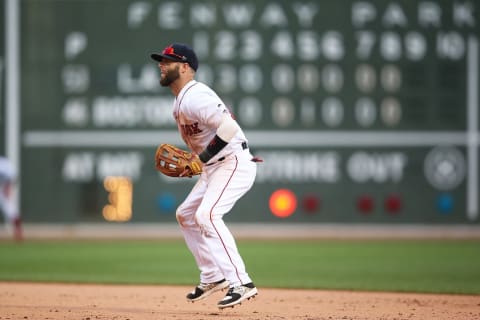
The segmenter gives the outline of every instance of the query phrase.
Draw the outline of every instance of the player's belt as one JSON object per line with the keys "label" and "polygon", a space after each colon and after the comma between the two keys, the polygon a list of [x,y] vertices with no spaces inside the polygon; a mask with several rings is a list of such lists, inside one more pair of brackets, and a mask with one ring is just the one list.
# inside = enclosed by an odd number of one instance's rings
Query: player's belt
{"label": "player's belt", "polygon": [[[206,164],[206,166],[209,166],[217,163],[220,162],[224,161],[227,158],[224,156],[222,157],[220,157],[217,161],[210,163]],[[241,144],[242,150],[244,150],[248,149],[248,145],[247,142],[242,142]]]}

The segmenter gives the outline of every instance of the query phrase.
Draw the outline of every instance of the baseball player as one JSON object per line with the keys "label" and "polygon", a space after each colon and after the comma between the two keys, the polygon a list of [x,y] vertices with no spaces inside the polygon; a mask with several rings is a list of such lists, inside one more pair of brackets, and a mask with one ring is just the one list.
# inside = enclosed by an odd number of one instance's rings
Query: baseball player
{"label": "baseball player", "polygon": [[248,274],[233,237],[223,220],[223,216],[230,211],[236,202],[252,187],[256,174],[256,162],[249,151],[247,140],[242,130],[232,116],[224,103],[210,87],[194,79],[198,64],[197,56],[190,46],[174,42],[159,53],[151,54],[151,58],[157,61],[161,72],[160,81],[161,86],[169,87],[175,97],[173,113],[183,140],[193,153],[198,155],[203,165],[202,172],[197,182],[183,203],[177,208],[176,216],[187,245],[193,255],[200,270],[200,283],[192,292],[187,294],[187,299],[193,302],[207,297],[214,292],[230,287],[227,294],[217,305],[220,309],[234,306],[257,295],[257,289]]}
{"label": "baseball player", "polygon": [[13,235],[15,240],[22,240],[22,234],[21,221],[18,208],[16,206],[13,193],[14,191],[15,182],[17,177],[15,170],[10,161],[6,158],[0,156],[0,209],[3,213],[6,227],[9,229],[13,226]]}

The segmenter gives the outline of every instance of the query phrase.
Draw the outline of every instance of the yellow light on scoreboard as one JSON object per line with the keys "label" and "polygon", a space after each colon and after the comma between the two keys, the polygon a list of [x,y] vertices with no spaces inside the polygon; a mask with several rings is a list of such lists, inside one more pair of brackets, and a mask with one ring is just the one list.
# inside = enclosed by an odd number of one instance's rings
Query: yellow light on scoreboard
{"label": "yellow light on scoreboard", "polygon": [[269,205],[271,212],[276,216],[281,218],[285,218],[291,216],[295,211],[297,207],[297,199],[294,193],[287,189],[278,189],[270,196]]}
{"label": "yellow light on scoreboard", "polygon": [[103,210],[102,211],[103,217],[108,221],[116,221],[117,214],[117,210],[115,206],[109,204],[109,205],[104,206]]}
{"label": "yellow light on scoreboard", "polygon": [[132,216],[132,209],[133,187],[130,179],[126,177],[113,177],[111,176],[104,179],[104,187],[107,192],[109,192],[108,198],[109,202],[102,210],[102,214],[105,220],[110,221],[117,221],[117,222],[130,220]]}

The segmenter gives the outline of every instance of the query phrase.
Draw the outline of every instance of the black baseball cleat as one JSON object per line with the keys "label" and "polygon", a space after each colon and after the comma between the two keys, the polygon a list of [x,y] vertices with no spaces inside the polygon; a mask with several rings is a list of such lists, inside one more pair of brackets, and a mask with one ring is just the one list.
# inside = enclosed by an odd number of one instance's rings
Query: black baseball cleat
{"label": "black baseball cleat", "polygon": [[226,279],[222,279],[222,280],[216,282],[210,283],[200,283],[192,292],[187,294],[187,300],[193,302],[203,299],[207,297],[213,293],[224,289],[228,287],[229,283]]}
{"label": "black baseball cleat", "polygon": [[223,309],[228,307],[232,307],[238,304],[241,304],[244,300],[248,300],[258,294],[258,290],[252,282],[247,284],[234,287],[230,287],[230,288],[225,297],[217,304],[218,308]]}

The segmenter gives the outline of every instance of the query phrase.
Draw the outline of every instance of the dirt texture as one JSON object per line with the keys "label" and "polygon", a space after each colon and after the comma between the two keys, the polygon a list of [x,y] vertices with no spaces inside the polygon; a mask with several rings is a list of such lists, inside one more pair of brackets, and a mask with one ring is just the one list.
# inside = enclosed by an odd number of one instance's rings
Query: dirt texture
{"label": "dirt texture", "polygon": [[252,320],[293,319],[311,320],[338,319],[390,319],[394,320],[419,319],[423,320],[432,319],[460,319],[471,320],[480,319],[480,296],[464,295],[443,295],[400,293],[359,292],[311,290],[292,290],[259,288],[259,296],[233,308],[219,310],[216,306],[217,301],[223,297],[224,293],[218,292],[204,300],[193,303],[186,302],[185,294],[193,288],[188,287],[174,286],[102,285],[77,284],[22,283],[5,282],[0,284],[0,319],[32,319],[36,320],[49,319],[79,319],[84,320],[107,319],[129,320],[146,319],[204,320],[209,319],[219,320],[228,319]]}

